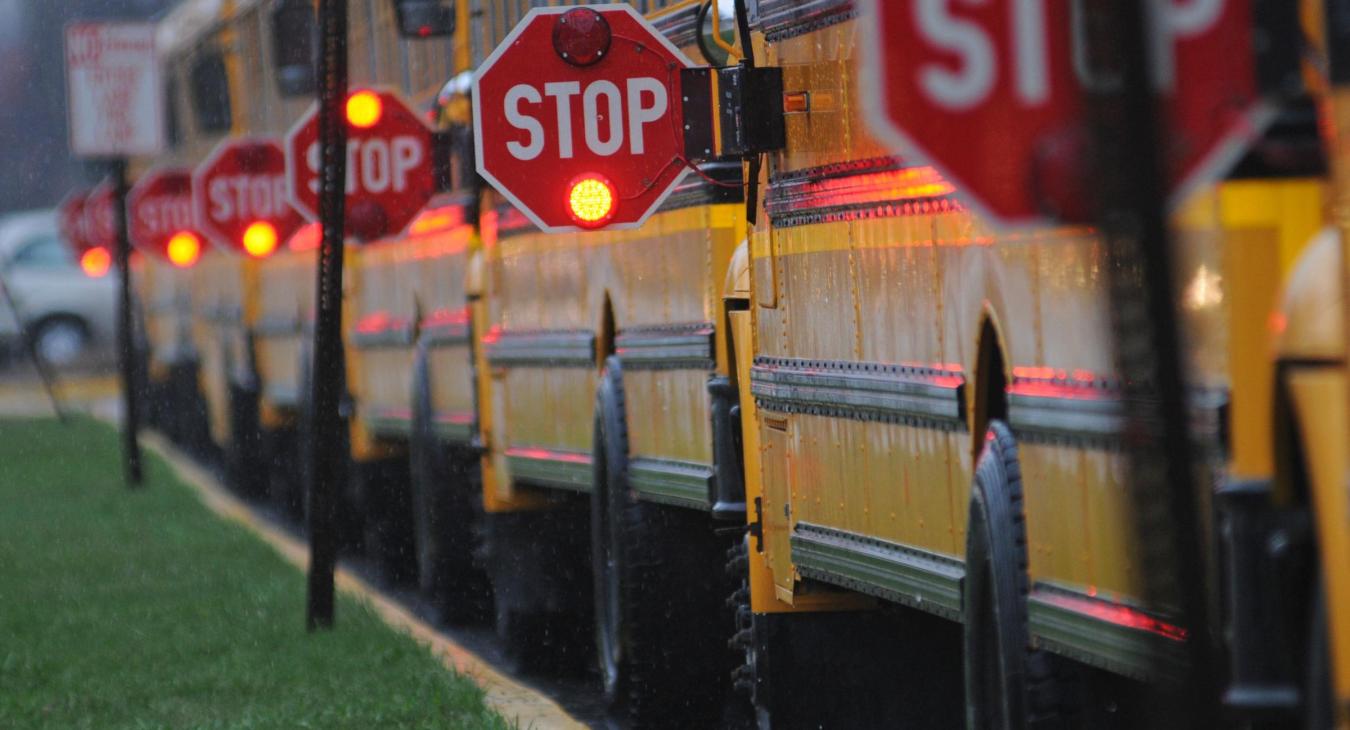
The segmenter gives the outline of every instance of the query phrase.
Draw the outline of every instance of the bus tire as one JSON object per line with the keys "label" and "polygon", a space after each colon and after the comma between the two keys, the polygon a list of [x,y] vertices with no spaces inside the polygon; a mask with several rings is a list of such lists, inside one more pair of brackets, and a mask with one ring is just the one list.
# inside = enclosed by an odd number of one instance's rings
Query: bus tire
{"label": "bus tire", "polygon": [[706,517],[692,511],[638,500],[628,481],[628,442],[622,374],[618,359],[610,356],[602,373],[595,414],[595,467],[591,502],[592,566],[595,587],[596,645],[605,703],[612,720],[626,727],[668,726],[704,727],[716,724],[722,710],[731,655],[713,628],[726,616],[727,583],[718,567],[723,563],[726,541],[715,539]]}
{"label": "bus tire", "polygon": [[1006,423],[993,421],[988,428],[985,445],[976,466],[967,533],[966,574],[963,589],[963,632],[967,727],[974,730],[1053,726],[1061,708],[1053,671],[1053,656],[1030,648],[1027,609],[1029,582],[1022,484],[1016,443]]}
{"label": "bus tire", "polygon": [[588,579],[577,553],[585,541],[574,537],[581,528],[578,511],[568,503],[552,509],[498,513],[484,516],[485,563],[491,578],[496,633],[511,669],[529,674],[558,673],[570,674],[581,668],[589,655],[586,628],[590,626],[589,601],[584,600],[584,585]]}
{"label": "bus tire", "polygon": [[409,446],[409,465],[413,504],[413,539],[416,558],[419,591],[430,601],[440,620],[455,625],[485,620],[492,615],[491,591],[486,574],[474,558],[481,521],[481,489],[476,489],[474,457],[465,449],[453,450],[439,439],[434,430],[426,347],[423,343],[418,349],[414,370],[411,438]]}
{"label": "bus tire", "polygon": [[1326,595],[1323,581],[1319,579],[1313,592],[1309,615],[1309,622],[1305,653],[1303,718],[1301,726],[1309,730],[1334,727],[1333,690],[1331,683],[1331,663]]}
{"label": "bus tire", "polygon": [[384,579],[399,587],[417,585],[411,486],[406,459],[380,459],[366,462],[353,461],[349,469],[348,488],[352,495],[351,501],[362,516],[363,542],[366,557]]}
{"label": "bus tire", "polygon": [[231,384],[229,396],[229,413],[230,442],[224,450],[224,458],[227,480],[231,487],[246,498],[255,499],[265,497],[267,492],[268,476],[264,459],[261,429],[259,421],[259,403],[257,389],[246,389],[236,384]]}

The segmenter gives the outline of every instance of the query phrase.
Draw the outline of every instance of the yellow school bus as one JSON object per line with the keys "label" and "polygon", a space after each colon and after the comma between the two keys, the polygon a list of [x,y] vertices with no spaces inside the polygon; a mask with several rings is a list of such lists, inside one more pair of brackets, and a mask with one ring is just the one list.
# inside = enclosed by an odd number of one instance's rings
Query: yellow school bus
{"label": "yellow school bus", "polygon": [[[1195,641],[1168,606],[1148,602],[1121,440],[1123,407],[1110,334],[1103,244],[1089,228],[1060,228],[1000,234],[966,209],[934,169],[893,158],[863,125],[858,84],[858,19],[849,2],[759,1],[749,23],[758,62],[783,68],[785,98],[802,100],[785,113],[786,144],[764,163],[761,215],[726,289],[743,419],[747,502],[754,505],[744,559],[738,643],[747,657],[739,672],[762,720],[796,726],[858,718],[865,725],[902,709],[876,699],[901,676],[927,688],[902,666],[886,672],[896,653],[948,631],[947,658],[964,665],[965,702],[920,701],[924,710],[973,727],[1022,727],[1068,713],[1069,686],[1096,685],[1101,673],[1164,686],[1186,674],[1186,642]],[[1212,591],[1229,637],[1226,702],[1238,714],[1344,712],[1344,701],[1318,692],[1329,640],[1350,617],[1332,589],[1343,573],[1346,407],[1340,310],[1340,244],[1323,231],[1332,187],[1316,165],[1263,167],[1251,162],[1235,177],[1192,199],[1174,218],[1194,439],[1221,510],[1209,519],[1228,591]],[[1090,727],[1120,705],[1118,694],[1102,693],[1071,710]],[[900,609],[902,638],[868,635],[867,614]],[[1350,655],[1332,651],[1332,678],[1342,687]],[[1283,540],[1287,549],[1274,558],[1243,540]],[[1296,137],[1317,144],[1315,115],[1306,112]],[[1283,605],[1270,609],[1263,594],[1279,590]],[[1311,517],[1316,535],[1287,526]],[[1287,583],[1254,580],[1280,571]],[[813,662],[792,662],[805,651],[816,651]]]}
{"label": "yellow school bus", "polygon": [[[202,354],[193,330],[194,280],[199,274],[202,252],[184,267],[150,256],[136,256],[135,286],[146,349],[145,360],[148,394],[146,414],[149,423],[162,425],[187,448],[200,451],[209,447],[205,409],[198,386]],[[157,44],[165,64],[164,73],[169,151],[161,160],[140,160],[143,169],[156,164],[193,168],[230,130],[229,102],[211,92],[224,82],[223,71],[204,40],[220,17],[204,3],[187,3],[175,8],[157,26]]]}
{"label": "yellow school bus", "polygon": [[[728,474],[718,472],[718,440],[733,438],[725,319],[720,291],[734,251],[746,233],[738,160],[706,164],[701,175],[690,175],[638,230],[543,234],[496,194],[484,196],[479,414],[485,451],[482,472],[489,572],[495,592],[498,631],[516,652],[597,655],[605,699],[614,715],[639,725],[678,717],[696,727],[718,719],[729,669],[724,636],[708,628],[723,624],[726,592],[720,566],[732,541],[714,529],[743,519],[741,495],[723,492]],[[643,3],[656,28],[687,54],[701,58],[700,37],[708,32],[706,7],[697,3]],[[478,63],[525,14],[520,3],[489,3],[475,32]],[[659,585],[679,585],[678,596],[668,595]],[[733,460],[721,464],[740,482]],[[588,623],[594,622],[595,650],[590,645]]]}
{"label": "yellow school bus", "polygon": [[[348,246],[344,295],[347,538],[396,578],[417,580],[450,621],[489,617],[521,666],[595,664],[610,717],[629,725],[715,726],[736,713],[729,689],[746,689],[760,726],[865,727],[924,722],[1016,727],[1062,715],[1084,727],[1148,716],[1134,695],[1184,677],[1190,633],[1172,607],[1148,601],[1121,438],[1124,409],[1112,351],[1100,238],[1082,226],[999,233],[971,213],[936,170],[893,157],[861,123],[856,10],[847,0],[634,3],[691,59],[719,67],[749,56],[782,74],[784,143],[756,166],[737,157],[705,163],[640,229],[544,235],[473,175],[468,76],[535,3],[448,1],[454,34],[401,39],[394,0],[351,1],[351,85],[392,86],[433,115],[451,154],[447,187],[404,232]],[[1345,263],[1341,244],[1344,101],[1311,73],[1308,94],[1231,178],[1197,195],[1173,216],[1193,434],[1217,509],[1204,526],[1229,709],[1345,724],[1350,675],[1346,510]],[[316,239],[311,227],[261,262],[213,252],[191,274],[148,272],[141,297],[193,296],[193,338],[216,445],[232,459],[235,479],[303,514],[306,412]],[[233,134],[281,134],[309,102],[280,94],[299,71],[278,49],[282,17],[309,0],[242,1],[198,4],[217,13],[180,41],[177,66],[190,71],[194,54],[219,53]],[[153,350],[185,329],[149,326]],[[190,164],[212,145],[177,151]],[[1323,36],[1311,12],[1309,37]]]}

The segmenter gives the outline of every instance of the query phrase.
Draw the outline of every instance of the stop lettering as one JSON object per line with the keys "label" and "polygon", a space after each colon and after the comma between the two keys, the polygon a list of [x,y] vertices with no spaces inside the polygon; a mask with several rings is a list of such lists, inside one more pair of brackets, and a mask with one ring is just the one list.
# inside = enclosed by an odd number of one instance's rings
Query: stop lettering
{"label": "stop lettering", "polygon": [[[346,189],[349,195],[400,193],[408,192],[412,186],[412,177],[425,161],[425,147],[413,136],[400,136],[392,139],[349,139],[346,154]],[[305,151],[308,170],[317,173],[320,167],[320,147],[316,141]],[[313,195],[318,195],[319,179],[315,173],[306,184]]]}
{"label": "stop lettering", "polygon": [[684,157],[682,105],[680,101],[680,68],[694,65],[630,5],[534,8],[484,62],[474,80],[473,105],[478,172],[542,230],[558,231],[637,227],[651,215],[689,169]]}
{"label": "stop lettering", "polygon": [[77,253],[81,253],[93,245],[86,240],[84,221],[84,213],[88,191],[76,190],[68,194],[58,206],[59,218],[59,227],[63,236]]}
{"label": "stop lettering", "polygon": [[215,243],[229,250],[260,257],[269,255],[297,229],[302,220],[290,204],[286,195],[285,154],[280,142],[270,138],[227,139],[197,168],[193,178],[194,207],[200,227]]}
{"label": "stop lettering", "polygon": [[[1084,3],[1034,0],[887,2],[883,0],[861,0],[862,104],[873,133],[903,156],[935,163],[966,199],[996,221],[1012,225],[1047,222],[1047,209],[1068,213],[1079,207],[1063,189],[1055,200],[1055,180],[1075,180],[1080,157],[1073,152],[1083,124],[1080,101],[1085,91],[1116,83],[1095,70],[1085,36],[1088,20]],[[1167,171],[1174,201],[1218,177],[1259,134],[1270,115],[1256,84],[1253,45],[1253,0],[1151,0],[1150,81],[1163,106],[1168,124]]]}
{"label": "stop lettering", "polygon": [[[379,89],[361,89],[351,94],[346,104],[347,131],[344,229],[347,235],[367,240],[395,233],[407,225],[436,191],[435,167],[432,152],[432,130],[395,92]],[[287,191],[294,206],[312,220],[319,220],[319,193],[321,157],[318,135],[318,113],[315,105],[292,130],[286,139],[287,173]]]}
{"label": "stop lettering", "polygon": [[199,257],[202,243],[196,229],[192,198],[191,171],[185,168],[160,168],[146,173],[127,194],[127,208],[131,241],[139,249],[168,260],[178,266],[191,266]]}
{"label": "stop lettering", "polygon": [[102,247],[111,250],[117,245],[116,190],[110,180],[105,180],[93,189],[86,200],[83,211],[83,230],[86,244],[92,247]]}

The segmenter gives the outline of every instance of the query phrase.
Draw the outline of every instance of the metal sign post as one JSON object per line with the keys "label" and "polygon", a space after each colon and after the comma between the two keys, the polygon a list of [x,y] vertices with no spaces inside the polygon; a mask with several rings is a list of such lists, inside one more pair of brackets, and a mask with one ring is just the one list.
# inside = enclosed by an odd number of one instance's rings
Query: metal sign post
{"label": "metal sign post", "polygon": [[117,237],[115,249],[115,258],[119,279],[119,304],[117,326],[119,361],[124,407],[123,433],[125,478],[129,486],[140,486],[143,480],[140,449],[138,439],[139,420],[135,387],[135,356],[132,329],[132,309],[129,230],[126,207],[128,189],[126,158],[116,158],[110,164],[115,192],[115,210]]}
{"label": "metal sign post", "polygon": [[123,436],[125,476],[129,486],[139,485],[142,480],[135,387],[130,280],[130,247],[125,203],[128,189],[127,160],[129,156],[151,156],[163,151],[165,122],[163,88],[156,46],[156,25],[149,23],[99,23],[72,23],[65,30],[65,55],[71,151],[78,157],[107,159],[114,185],[115,257],[120,276],[118,332],[120,366],[124,404]]}
{"label": "metal sign post", "polygon": [[336,523],[337,512],[335,483],[341,472],[339,400],[344,380],[343,348],[341,338],[341,323],[344,235],[346,160],[346,128],[342,112],[348,85],[347,52],[347,0],[320,0],[317,8],[322,43],[319,64],[319,140],[321,165],[319,204],[322,235],[317,274],[317,307],[312,366],[311,437],[312,478],[309,487],[309,534],[311,553],[308,580],[307,625],[310,630],[331,628],[334,621],[334,572],[337,552]]}
{"label": "metal sign post", "polygon": [[1124,442],[1134,500],[1142,570],[1151,605],[1176,605],[1189,635],[1190,672],[1182,693],[1186,714],[1149,717],[1151,727],[1216,727],[1218,707],[1206,589],[1205,553],[1200,540],[1204,504],[1195,483],[1175,292],[1172,252],[1169,239],[1160,104],[1147,74],[1150,67],[1149,5],[1132,0],[1098,0],[1090,4],[1086,32],[1097,83],[1086,86],[1084,96],[1093,142],[1094,182],[1100,231],[1107,252],[1110,307],[1118,371],[1123,381],[1126,422]]}

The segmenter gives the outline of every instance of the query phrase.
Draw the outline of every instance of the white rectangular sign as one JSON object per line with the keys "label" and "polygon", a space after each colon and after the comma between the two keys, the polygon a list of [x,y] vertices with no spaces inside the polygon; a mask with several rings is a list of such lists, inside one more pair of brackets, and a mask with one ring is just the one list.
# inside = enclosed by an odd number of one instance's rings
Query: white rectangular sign
{"label": "white rectangular sign", "polygon": [[76,22],[66,26],[65,47],[71,153],[80,157],[114,157],[158,154],[164,146],[164,92],[155,46],[155,25],[147,23],[99,22],[95,23]]}

